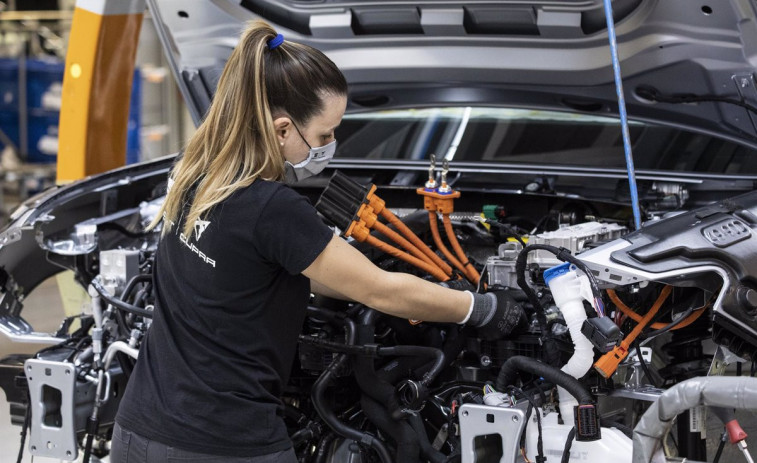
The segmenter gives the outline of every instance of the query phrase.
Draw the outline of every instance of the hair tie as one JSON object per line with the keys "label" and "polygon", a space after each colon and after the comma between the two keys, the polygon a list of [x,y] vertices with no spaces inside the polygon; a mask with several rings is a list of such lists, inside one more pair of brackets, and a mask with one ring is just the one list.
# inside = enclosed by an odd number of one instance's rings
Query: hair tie
{"label": "hair tie", "polygon": [[276,48],[284,42],[284,38],[282,34],[277,34],[274,38],[270,39],[267,43],[269,50],[272,50]]}

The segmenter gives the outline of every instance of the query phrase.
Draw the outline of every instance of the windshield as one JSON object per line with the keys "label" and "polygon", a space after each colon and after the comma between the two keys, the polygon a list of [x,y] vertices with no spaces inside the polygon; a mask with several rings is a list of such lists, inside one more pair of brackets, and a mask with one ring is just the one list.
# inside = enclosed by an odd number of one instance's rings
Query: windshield
{"label": "windshield", "polygon": [[[523,109],[475,107],[450,107],[394,110],[345,115],[336,135],[339,142],[337,156],[341,158],[425,160],[433,153],[440,159],[473,162],[491,162],[625,168],[622,138],[619,119],[561,112]],[[629,127],[636,169],[723,174],[757,174],[757,158],[755,150],[730,141],[666,126],[631,121]]]}

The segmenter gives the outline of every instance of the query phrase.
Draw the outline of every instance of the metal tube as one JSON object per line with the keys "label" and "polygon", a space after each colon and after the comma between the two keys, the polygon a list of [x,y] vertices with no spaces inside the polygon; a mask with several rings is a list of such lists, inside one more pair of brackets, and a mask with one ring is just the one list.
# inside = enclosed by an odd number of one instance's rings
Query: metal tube
{"label": "metal tube", "polygon": [[138,358],[139,351],[137,349],[129,347],[125,342],[121,341],[117,341],[109,345],[104,356],[104,370],[107,371],[114,357],[117,352],[121,352],[130,356],[136,359]]}

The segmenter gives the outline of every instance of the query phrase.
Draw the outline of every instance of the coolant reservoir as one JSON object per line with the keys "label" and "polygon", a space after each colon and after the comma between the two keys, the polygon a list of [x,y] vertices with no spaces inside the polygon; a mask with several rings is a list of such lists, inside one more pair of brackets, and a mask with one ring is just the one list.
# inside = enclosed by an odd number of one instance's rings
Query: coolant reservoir
{"label": "coolant reservoir", "polygon": [[[586,442],[573,441],[570,452],[570,462],[605,463],[631,463],[633,446],[631,439],[615,428],[608,428],[602,427],[601,432],[602,439],[596,441]],[[560,425],[557,421],[557,413],[551,413],[542,418],[543,453],[548,462],[557,462],[561,460],[568,434],[573,426],[573,423]],[[531,461],[536,461],[538,429],[535,417],[533,413],[526,429],[526,454]]]}
{"label": "coolant reservoir", "polygon": [[[591,293],[586,276],[579,276],[574,266],[566,263],[549,269],[544,272],[544,279],[549,287],[556,305],[563,315],[574,345],[574,354],[566,364],[561,367],[562,371],[575,378],[580,379],[590,370],[594,360],[593,344],[583,335],[581,329],[583,324],[587,319],[582,300],[591,300]],[[579,404],[564,388],[558,387],[561,413],[565,421],[572,424],[574,417],[573,407]]]}

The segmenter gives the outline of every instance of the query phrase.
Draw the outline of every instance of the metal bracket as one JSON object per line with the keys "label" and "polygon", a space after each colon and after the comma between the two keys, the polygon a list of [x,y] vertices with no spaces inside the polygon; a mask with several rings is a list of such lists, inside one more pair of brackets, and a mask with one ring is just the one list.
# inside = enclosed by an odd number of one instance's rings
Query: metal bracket
{"label": "metal bracket", "polygon": [[462,463],[473,463],[477,460],[477,443],[477,439],[486,436],[498,435],[501,440],[502,455],[499,461],[501,463],[513,463],[519,455],[519,447],[520,437],[526,425],[525,412],[518,408],[508,408],[492,406],[469,404],[465,404],[460,408],[459,415],[462,451]]}
{"label": "metal bracket", "polygon": [[28,384],[30,396],[31,420],[29,448],[32,455],[54,458],[71,461],[76,459],[78,455],[74,410],[76,371],[72,363],[30,359],[25,362],[24,369]]}
{"label": "metal bracket", "polygon": [[[757,89],[755,82],[754,75],[751,73],[744,73],[742,74],[736,74],[732,77],[739,95],[742,100],[749,102],[757,101]],[[744,110],[746,111],[754,129],[757,131],[757,120],[752,112]]]}
{"label": "metal bracket", "polygon": [[714,354],[711,366],[707,376],[720,376],[724,375],[727,366],[733,363],[740,362],[747,362],[744,359],[732,353],[729,349],[724,346],[718,345]]}

